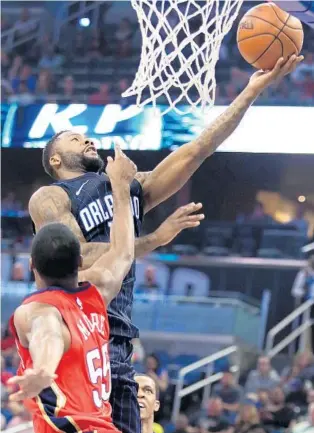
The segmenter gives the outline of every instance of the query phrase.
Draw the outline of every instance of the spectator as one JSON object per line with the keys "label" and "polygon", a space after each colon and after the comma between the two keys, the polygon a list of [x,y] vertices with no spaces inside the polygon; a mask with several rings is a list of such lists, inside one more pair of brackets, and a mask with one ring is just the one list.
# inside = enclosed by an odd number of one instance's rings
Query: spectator
{"label": "spectator", "polygon": [[297,84],[302,84],[305,80],[308,73],[313,80],[314,78],[314,56],[312,52],[309,52],[305,54],[305,58],[304,60],[296,69],[291,75],[292,80]]}
{"label": "spectator", "polygon": [[103,58],[103,56],[100,47],[100,42],[98,38],[93,38],[91,42],[91,44],[87,51],[86,55],[90,61],[96,61]]}
{"label": "spectator", "polygon": [[134,32],[130,21],[128,18],[123,18],[120,22],[117,31],[115,32],[116,48],[116,54],[120,57],[126,57],[131,55],[132,51],[131,41],[133,37]]}
{"label": "spectator", "polygon": [[86,40],[83,36],[82,32],[76,32],[75,37],[73,44],[72,50],[71,50],[74,57],[82,58],[86,56],[87,49],[86,48]]}
{"label": "spectator", "polygon": [[13,354],[14,353],[16,348],[14,336],[13,336],[9,327],[9,325],[8,324],[4,331],[1,341],[1,348],[2,356],[9,356]]}
{"label": "spectator", "polygon": [[207,410],[201,410],[193,414],[190,418],[190,422],[192,426],[198,427],[202,430],[200,431],[221,432],[226,430],[231,426],[228,420],[223,413],[224,412],[222,400],[218,397],[211,397],[208,402]]}
{"label": "spectator", "polygon": [[52,46],[48,46],[46,49],[46,53],[43,55],[38,64],[39,68],[50,69],[54,69],[60,67],[64,61],[63,56],[55,52],[55,50]]}
{"label": "spectator", "polygon": [[245,388],[245,392],[248,393],[250,392],[255,393],[260,389],[270,389],[274,387],[278,384],[280,379],[278,374],[275,370],[271,368],[270,359],[266,356],[261,356],[258,358],[257,369],[253,370],[249,373],[246,383]]}
{"label": "spectator", "polygon": [[189,433],[189,423],[188,418],[185,414],[181,413],[182,414],[179,414],[175,423],[175,428],[174,433]]}
{"label": "spectator", "polygon": [[[308,221],[304,218],[305,210],[306,210],[302,205],[298,205],[296,210],[296,214],[294,219],[289,222],[288,224],[294,226],[298,231],[307,235],[309,227],[309,225]],[[314,91],[313,94],[314,96]]]}
{"label": "spectator", "polygon": [[106,83],[104,83],[100,85],[99,92],[97,92],[93,94],[89,97],[89,102],[90,104],[99,105],[105,105],[109,103],[110,103],[109,85]]}
{"label": "spectator", "polygon": [[239,416],[236,423],[233,433],[267,433],[261,424],[260,419],[258,412],[256,408],[253,404],[245,404],[241,406]]}
{"label": "spectator", "polygon": [[302,96],[303,96],[305,100],[313,101],[314,97],[314,78],[312,73],[310,72],[305,72],[304,75],[304,80],[301,86]]}
{"label": "spectator", "polygon": [[72,103],[75,95],[74,93],[75,91],[75,84],[73,76],[69,75],[65,77],[64,78],[62,85],[62,95],[64,99],[63,100],[64,103]]}
{"label": "spectator", "polygon": [[156,382],[157,386],[161,393],[163,393],[167,390],[169,381],[168,375],[167,371],[160,366],[160,364],[159,360],[156,355],[152,354],[147,356],[145,365],[145,369],[146,369],[145,373],[149,376]]}
{"label": "spectator", "polygon": [[148,265],[145,270],[144,275],[144,282],[140,284],[139,285],[136,290],[136,293],[141,294],[153,294],[157,292],[160,288],[159,284],[157,283],[156,276],[156,269],[153,265]]}
{"label": "spectator", "polygon": [[20,56],[18,55],[13,58],[13,59],[11,67],[9,70],[8,75],[8,77],[12,82],[13,85],[13,80],[17,78],[19,76],[23,63],[23,58]]}
{"label": "spectator", "polygon": [[8,55],[3,49],[1,52],[1,67],[2,79],[8,77],[8,75],[10,67],[10,60]]}
{"label": "spectator", "polygon": [[221,380],[218,384],[214,386],[213,391],[213,395],[219,397],[222,401],[224,410],[226,415],[231,422],[235,421],[235,416],[239,409],[240,403],[242,396],[242,390],[240,386],[235,384],[234,375],[229,371],[224,372]]}
{"label": "spectator", "polygon": [[[292,296],[295,298],[295,308],[302,302],[304,302],[309,299],[314,298],[314,249],[309,251],[306,265],[303,269],[300,269],[295,278],[291,291]],[[313,330],[309,330],[312,331],[312,346],[314,349],[314,334]]]}
{"label": "spectator", "polygon": [[7,381],[12,377],[13,377],[13,373],[7,369],[6,364],[6,358],[2,356],[1,357],[1,381],[2,385],[6,386],[7,385]]}
{"label": "spectator", "polygon": [[36,93],[36,100],[39,102],[47,102],[48,98],[48,97],[53,90],[52,76],[51,71],[44,69],[40,71],[37,82]]}
{"label": "spectator", "polygon": [[3,14],[2,12],[1,14],[1,33],[2,33],[8,30],[12,27],[9,22]]}
{"label": "spectator", "polygon": [[285,396],[283,390],[280,386],[276,386],[270,393],[270,400],[269,404],[262,413],[262,418],[264,425],[270,425],[274,428],[288,428],[291,422],[295,417],[294,411],[285,403]]}
{"label": "spectator", "polygon": [[309,405],[308,410],[308,416],[306,421],[297,423],[291,430],[292,433],[312,433],[314,430],[314,403],[313,403]]}
{"label": "spectator", "polygon": [[[29,64],[25,64],[21,66],[20,71],[17,75],[12,78],[12,87],[15,92],[19,91],[20,93],[21,89],[20,86],[22,82],[26,87],[26,89],[30,92],[35,92],[36,84],[36,78],[33,72],[32,68]],[[19,64],[19,56],[17,59],[17,64]],[[23,90],[24,92],[24,86],[22,86]]]}
{"label": "spectator", "polygon": [[17,33],[21,36],[24,36],[36,29],[37,25],[37,21],[34,19],[30,17],[29,11],[26,7],[21,10],[21,14],[19,20],[15,23],[14,27],[17,29]]}
{"label": "spectator", "polygon": [[11,103],[18,103],[23,106],[29,105],[35,102],[35,97],[30,91],[25,81],[21,81],[19,85],[19,87],[17,93],[13,94],[8,98],[8,102]]}

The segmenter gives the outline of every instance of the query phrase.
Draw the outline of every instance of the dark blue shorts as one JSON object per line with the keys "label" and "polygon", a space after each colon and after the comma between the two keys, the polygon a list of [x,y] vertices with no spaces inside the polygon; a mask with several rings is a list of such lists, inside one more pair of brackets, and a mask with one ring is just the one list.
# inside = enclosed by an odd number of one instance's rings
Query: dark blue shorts
{"label": "dark blue shorts", "polygon": [[110,402],[112,407],[112,417],[114,425],[123,433],[141,433],[140,409],[139,408],[137,398],[137,394],[138,386],[134,379],[135,372],[131,363],[133,347],[130,340],[122,337],[112,337],[110,341],[110,361],[111,367],[112,389],[110,398]]}

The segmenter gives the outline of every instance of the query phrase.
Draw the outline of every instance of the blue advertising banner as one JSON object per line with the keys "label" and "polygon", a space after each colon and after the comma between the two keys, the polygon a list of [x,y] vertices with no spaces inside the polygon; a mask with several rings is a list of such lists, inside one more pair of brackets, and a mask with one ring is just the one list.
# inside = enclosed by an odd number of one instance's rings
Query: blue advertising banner
{"label": "blue advertising banner", "polygon": [[[161,116],[162,109],[147,107],[142,109],[132,105],[126,107],[116,104],[101,106],[81,104],[71,104],[63,105],[50,103],[42,105],[34,105],[23,107],[13,104],[3,104],[1,108],[1,147],[41,148],[57,132],[70,129],[93,138],[99,149],[111,149],[116,141],[126,150],[157,150],[166,149],[173,150],[177,147],[198,137],[207,126],[224,111],[227,107],[216,106],[206,112],[196,110],[192,113],[181,115],[174,112]],[[260,106],[254,106],[249,109],[240,126],[225,142],[218,150],[226,152],[287,153],[314,154],[312,139],[313,135],[312,125],[314,117],[314,107]]]}

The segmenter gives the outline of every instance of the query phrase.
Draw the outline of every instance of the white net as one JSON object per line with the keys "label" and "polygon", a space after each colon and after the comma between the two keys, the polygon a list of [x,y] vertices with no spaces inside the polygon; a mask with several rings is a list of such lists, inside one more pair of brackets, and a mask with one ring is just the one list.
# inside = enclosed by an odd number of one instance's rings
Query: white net
{"label": "white net", "polygon": [[215,74],[215,67],[219,57],[219,52],[223,38],[229,32],[244,0],[130,0],[137,14],[142,36],[142,48],[140,64],[133,83],[129,89],[123,93],[123,97],[137,96],[137,106],[164,104],[163,114],[173,109],[181,114],[180,104],[187,104],[191,107],[183,112],[192,111],[197,105],[203,109],[214,104],[216,83]]}

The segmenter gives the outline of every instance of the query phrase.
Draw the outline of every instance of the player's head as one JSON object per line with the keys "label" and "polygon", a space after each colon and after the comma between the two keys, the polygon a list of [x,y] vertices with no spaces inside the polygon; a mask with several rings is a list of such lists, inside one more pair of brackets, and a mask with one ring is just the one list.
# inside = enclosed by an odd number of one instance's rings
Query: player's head
{"label": "player's head", "polygon": [[47,174],[56,179],[61,179],[69,172],[79,173],[92,172],[99,172],[103,167],[103,162],[97,152],[94,142],[84,135],[70,131],[61,131],[53,136],[47,143],[43,151],[43,156],[42,158],[43,166]]}
{"label": "player's head", "polygon": [[77,284],[78,269],[82,264],[82,260],[79,241],[70,229],[65,225],[58,223],[51,223],[40,229],[34,238],[32,243],[30,267],[34,272],[36,283],[39,288],[51,285],[63,286],[65,284]]}
{"label": "player's head", "polygon": [[159,391],[156,383],[150,376],[143,374],[138,374],[134,376],[138,386],[138,401],[140,408],[140,416],[142,421],[154,421],[154,413],[158,411],[160,406],[159,397]]}

